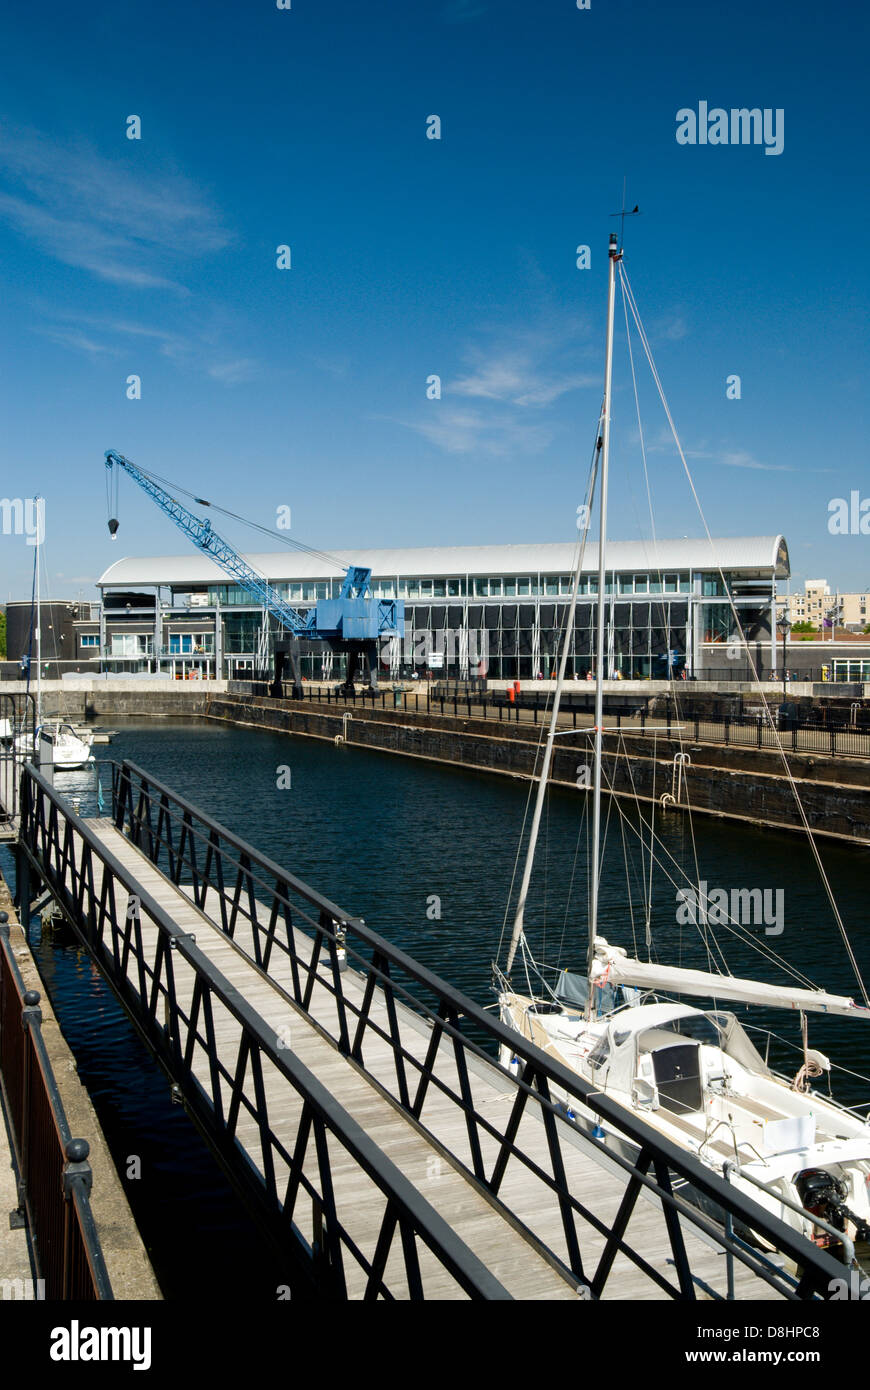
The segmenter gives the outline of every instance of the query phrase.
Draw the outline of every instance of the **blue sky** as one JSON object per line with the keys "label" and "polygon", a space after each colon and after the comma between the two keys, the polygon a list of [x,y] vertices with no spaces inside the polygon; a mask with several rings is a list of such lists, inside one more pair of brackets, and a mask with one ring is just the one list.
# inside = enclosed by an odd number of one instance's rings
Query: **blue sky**
{"label": "blue sky", "polygon": [[[870,588],[869,537],[828,534],[828,500],[870,490],[867,462],[865,104],[862,98],[867,19],[860,5],[636,3],[596,0],[582,12],[573,0],[295,0],[287,12],[266,1],[120,6],[93,0],[87,7],[19,8],[6,16],[0,104],[0,398],[3,496],[46,496],[46,561],[54,594],[95,596],[93,579],[122,554],[182,553],[188,543],[129,480],[122,480],[118,542],[107,538],[103,454],[110,447],[231,510],[273,526],[278,506],[292,507],[292,536],[320,548],[570,539],[590,453],[601,395],[607,239],[623,193],[643,211],[626,229],[626,263],[713,535],[785,533],[796,583],[822,575],[841,589]],[[630,539],[650,532],[623,329],[616,341],[611,536]],[[676,112],[708,105],[784,109],[784,151],[769,157],[762,146],[677,145]],[[641,397],[658,536],[702,534],[700,521],[646,380]],[[32,551],[20,536],[0,536],[0,601],[29,594]],[[264,539],[232,525],[220,528],[237,545],[260,550]],[[577,244],[592,246],[592,269],[575,268]],[[426,116],[442,118],[442,140],[426,139]],[[276,269],[278,245],[291,245],[292,270]],[[426,378],[442,377],[442,399],[426,400]],[[741,376],[741,400],[726,400],[725,379]],[[126,139],[128,115],[141,117],[142,140]],[[141,400],[125,398],[129,375],[141,376]]]}

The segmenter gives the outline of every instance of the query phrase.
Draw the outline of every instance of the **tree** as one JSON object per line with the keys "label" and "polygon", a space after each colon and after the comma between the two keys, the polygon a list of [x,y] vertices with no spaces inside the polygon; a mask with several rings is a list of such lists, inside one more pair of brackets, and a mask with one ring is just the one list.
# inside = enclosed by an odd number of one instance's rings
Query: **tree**
{"label": "tree", "polygon": [[802,621],[792,624],[791,631],[794,632],[815,632],[818,630],[810,621]]}

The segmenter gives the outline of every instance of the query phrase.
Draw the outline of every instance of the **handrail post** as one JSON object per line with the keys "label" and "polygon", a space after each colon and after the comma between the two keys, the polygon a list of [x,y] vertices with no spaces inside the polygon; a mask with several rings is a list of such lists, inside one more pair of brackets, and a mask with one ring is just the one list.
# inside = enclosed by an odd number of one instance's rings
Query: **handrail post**
{"label": "handrail post", "polygon": [[[727,1284],[726,1301],[734,1301],[735,1295],[734,1268],[734,1255],[729,1247],[726,1251],[726,1274]],[[730,1246],[734,1236],[733,1221],[733,1214],[729,1211],[725,1211],[725,1234]],[[726,1182],[730,1184],[731,1160],[727,1160],[723,1165],[723,1175]]]}
{"label": "handrail post", "polygon": [[42,1011],[39,1006],[40,994],[35,990],[27,990],[23,996],[23,1007],[21,1013],[21,1026],[26,1038],[25,1044],[22,1050],[22,1114],[20,1144],[20,1180],[26,1190],[29,1184],[30,1168],[29,1158],[30,1144],[30,1114],[32,1107],[31,1091],[33,1067],[33,1034],[42,1024]]}
{"label": "handrail post", "polygon": [[92,1170],[88,1161],[89,1145],[85,1139],[70,1139],[65,1146],[65,1154],[67,1161],[64,1165],[62,1176],[64,1203],[63,1228],[62,1299],[69,1300],[72,1296],[72,1230],[74,1217],[73,1202],[73,1189],[78,1188],[89,1197],[92,1189]]}

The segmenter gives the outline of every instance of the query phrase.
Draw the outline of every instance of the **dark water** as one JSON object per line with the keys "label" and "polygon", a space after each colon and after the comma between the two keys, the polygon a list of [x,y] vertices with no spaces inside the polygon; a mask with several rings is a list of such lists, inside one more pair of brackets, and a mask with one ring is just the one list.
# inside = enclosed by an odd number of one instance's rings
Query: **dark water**
{"label": "dark water", "polygon": [[[525,783],[347,747],[256,731],[177,722],[122,726],[111,746],[97,751],[116,760],[129,757],[219,820],[482,1004],[492,1004],[490,963],[496,956],[528,793]],[[216,1280],[231,1281],[235,1296],[262,1296],[287,1276],[274,1265],[184,1112],[170,1102],[168,1085],[81,951],[66,937],[35,930],[35,947],[51,996],[122,1171],[130,1154],[140,1155],[143,1177],[124,1183],[167,1297],[211,1296]],[[783,957],[821,988],[857,997],[855,979],[810,851],[802,836],[736,827],[681,815],[656,819],[663,846],[691,875],[694,856],[708,888],[782,891],[782,934],[767,935],[761,924],[744,929],[751,942]],[[587,882],[588,830],[584,793],[561,790],[550,795],[527,917],[530,939],[537,958],[583,969]],[[641,854],[632,819],[626,827],[610,807],[598,929],[609,940],[645,954]],[[827,846],[822,856],[861,971],[870,979],[870,944],[866,906],[868,853]],[[676,888],[657,870],[653,878],[654,959],[697,968],[709,966],[696,926],[677,924]],[[810,1043],[855,1072],[870,1074],[870,1029],[866,1023],[810,1015]],[[717,935],[731,973],[779,982],[784,975],[757,950],[719,930]],[[96,776],[92,773],[67,773],[57,780],[60,789],[79,798],[82,814],[96,813]],[[753,1010],[752,1021],[799,1042],[798,1019],[784,1012]],[[870,1099],[870,1084],[835,1072],[834,1094],[847,1105]],[[774,1042],[769,1059],[789,1074],[797,1069],[800,1055]],[[107,811],[112,777],[105,767],[101,779]],[[281,768],[290,768],[290,788],[278,788]]]}

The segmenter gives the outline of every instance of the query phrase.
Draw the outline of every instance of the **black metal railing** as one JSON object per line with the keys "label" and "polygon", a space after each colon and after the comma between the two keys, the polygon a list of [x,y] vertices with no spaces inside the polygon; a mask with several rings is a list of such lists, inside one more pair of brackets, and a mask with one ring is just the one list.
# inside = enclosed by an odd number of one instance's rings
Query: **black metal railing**
{"label": "black metal railing", "polygon": [[[643,733],[680,733],[696,742],[809,752],[870,758],[870,702],[853,702],[850,707],[803,710],[791,704],[771,705],[769,712],[744,712],[717,719],[688,713],[677,695],[665,702],[665,709],[650,713],[651,700],[606,695],[604,715],[619,730]],[[538,726],[549,720],[552,698],[547,692],[525,691],[512,695],[505,691],[493,691],[482,695],[456,689],[452,693],[427,685],[423,689],[341,692],[336,686],[305,684],[301,700],[343,709],[401,709],[406,712]],[[563,725],[581,729],[594,720],[593,695],[569,693],[560,701],[560,715]],[[265,682],[246,692],[256,697],[268,696],[270,687]],[[284,691],[289,700],[291,693],[289,686]]]}
{"label": "black metal railing", "polygon": [[[509,1297],[499,1281],[220,972],[183,931],[30,764],[22,784],[21,848],[31,868],[42,878],[154,1052],[182,1090],[187,1107],[252,1205],[270,1239],[292,1260],[296,1276],[331,1297],[347,1297],[347,1267],[354,1263],[363,1276],[365,1298],[397,1297],[395,1267],[386,1272],[395,1245],[401,1250],[400,1296],[425,1297],[428,1280],[419,1245],[435,1260],[442,1288],[445,1273],[453,1279],[457,1294],[483,1300]],[[343,1210],[333,1185],[331,1153],[336,1145],[351,1158],[383,1203],[378,1237],[368,1254],[353,1235],[354,1201]],[[277,1077],[283,1081],[278,1111],[296,1094],[297,1106],[291,1129],[285,1113],[274,1123],[267,1091]],[[245,1119],[255,1121],[261,1170],[236,1138]],[[238,1043],[229,1062],[221,1053],[216,1031],[230,1021],[238,1031]],[[174,861],[178,867],[190,859],[193,839],[187,838]],[[242,881],[230,914],[241,908]]]}
{"label": "black metal railing", "polygon": [[72,1137],[42,1034],[38,991],[26,990],[11,947],[8,914],[0,915],[0,1076],[18,1176],[19,1210],[29,1230],[41,1295],[50,1300],[111,1300],[113,1295],[90,1204],[92,1177],[87,1140]]}
{"label": "black metal railing", "polygon": [[[535,1206],[557,1212],[562,1238],[558,1258],[573,1277],[601,1296],[617,1253],[623,1254],[661,1290],[673,1297],[692,1297],[694,1285],[682,1224],[686,1223],[785,1297],[827,1296],[843,1265],[727,1183],[723,1178],[507,1027],[459,991],[134,764],[127,762],[113,769],[113,824],[173,882],[189,890],[197,907],[273,978],[282,975],[289,995],[332,1038],[339,1051],[366,1068],[415,1123],[426,1128],[437,1142],[445,1108],[460,1119],[464,1138],[451,1155],[491,1198],[499,1198],[508,1166],[536,1189]],[[599,1152],[623,1171],[627,1187],[615,1221],[601,1218],[566,1181],[566,1154],[579,1143]],[[642,1190],[659,1202],[667,1228],[677,1283],[625,1239],[627,1227]],[[500,1048],[516,1061],[516,1072],[497,1071],[508,1097],[503,1115],[475,1103],[472,1077],[482,1065],[490,1071]],[[539,1121],[547,1141],[545,1161],[517,1142],[521,1123],[529,1114]],[[792,1281],[743,1240],[749,1232],[753,1240],[782,1252],[801,1273]],[[577,1221],[598,1234],[605,1244],[593,1270],[584,1264]],[[617,1151],[569,1120],[579,1114],[606,1125],[623,1141]],[[426,1045],[414,1047],[408,1020],[422,1021]],[[28,810],[28,834],[38,839],[40,819]],[[49,794],[34,781],[40,805]]]}
{"label": "black metal railing", "polygon": [[7,693],[0,694],[0,837],[7,838],[11,835],[18,810],[20,772],[26,758],[32,756],[36,724],[36,706],[34,697],[25,693]]}

